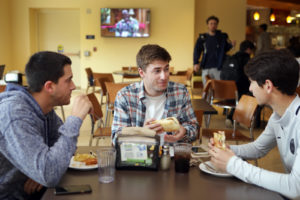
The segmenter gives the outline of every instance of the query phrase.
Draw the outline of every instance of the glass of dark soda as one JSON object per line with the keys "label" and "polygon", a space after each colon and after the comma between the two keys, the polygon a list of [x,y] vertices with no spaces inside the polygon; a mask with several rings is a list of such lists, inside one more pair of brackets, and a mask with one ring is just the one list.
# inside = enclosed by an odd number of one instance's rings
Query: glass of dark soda
{"label": "glass of dark soda", "polygon": [[175,143],[174,146],[174,150],[175,158],[174,156],[175,162],[175,171],[181,173],[188,173],[189,171],[189,165],[191,154],[192,145],[188,143]]}

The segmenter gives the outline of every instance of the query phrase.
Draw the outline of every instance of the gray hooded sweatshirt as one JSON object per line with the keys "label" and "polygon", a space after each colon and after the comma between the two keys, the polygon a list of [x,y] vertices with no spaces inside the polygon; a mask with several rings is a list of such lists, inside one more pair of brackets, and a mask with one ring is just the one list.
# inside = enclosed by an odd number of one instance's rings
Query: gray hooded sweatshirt
{"label": "gray hooded sweatshirt", "polygon": [[24,191],[24,184],[27,179],[30,178],[47,187],[52,187],[58,184],[60,179],[67,169],[71,158],[76,149],[77,138],[82,121],[79,117],[69,116],[64,124],[53,110],[44,115],[39,105],[28,91],[23,87],[16,85],[8,84],[6,92],[0,93],[0,199],[23,199],[27,197]]}

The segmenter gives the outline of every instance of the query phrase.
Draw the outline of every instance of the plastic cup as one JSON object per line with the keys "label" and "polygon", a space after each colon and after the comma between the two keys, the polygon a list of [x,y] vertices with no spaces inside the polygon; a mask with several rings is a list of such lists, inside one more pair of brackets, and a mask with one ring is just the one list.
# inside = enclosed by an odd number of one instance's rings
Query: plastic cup
{"label": "plastic cup", "polygon": [[188,143],[175,143],[174,146],[174,151],[175,167],[175,171],[179,173],[187,173],[189,172],[190,162],[191,153],[192,145]]}
{"label": "plastic cup", "polygon": [[115,177],[115,167],[116,151],[114,148],[110,147],[106,148],[101,148],[97,150],[98,169],[99,178],[99,182],[104,183],[109,183],[114,181]]}

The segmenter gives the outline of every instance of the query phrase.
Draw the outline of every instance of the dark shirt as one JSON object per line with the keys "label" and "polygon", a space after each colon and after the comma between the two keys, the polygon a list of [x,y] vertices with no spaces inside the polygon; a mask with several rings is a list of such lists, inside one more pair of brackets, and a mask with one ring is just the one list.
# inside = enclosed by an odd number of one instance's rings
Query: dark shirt
{"label": "dark shirt", "polygon": [[237,87],[239,96],[239,98],[244,94],[250,94],[249,89],[250,83],[248,77],[245,75],[244,70],[244,69],[246,65],[250,59],[250,55],[247,53],[239,51],[235,54],[239,61],[240,70],[239,70],[241,75],[239,79],[240,80],[236,80]]}
{"label": "dark shirt", "polygon": [[[213,67],[218,69],[219,71],[222,67],[223,61],[225,57],[226,52],[230,50],[232,47],[231,43],[228,42],[228,34],[224,33],[219,30],[217,30],[215,35],[211,37],[208,33],[200,34],[195,45],[194,50],[193,61],[194,65],[199,63],[199,59],[202,55],[201,63],[200,65],[202,69],[206,69],[209,65],[210,68]],[[209,38],[209,41],[206,40]]]}
{"label": "dark shirt", "polygon": [[206,69],[212,68],[216,68],[216,67],[218,64],[217,59],[218,61],[217,52],[218,46],[217,39],[215,35],[211,36],[212,35],[208,35],[206,39],[207,53],[207,59],[203,67]]}

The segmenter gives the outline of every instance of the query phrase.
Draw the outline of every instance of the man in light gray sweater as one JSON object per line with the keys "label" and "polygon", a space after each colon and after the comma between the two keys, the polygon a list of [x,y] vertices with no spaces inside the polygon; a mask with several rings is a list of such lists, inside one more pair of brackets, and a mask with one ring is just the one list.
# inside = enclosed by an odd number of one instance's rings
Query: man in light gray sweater
{"label": "man in light gray sweater", "polygon": [[[299,65],[293,56],[285,50],[275,50],[263,53],[249,61],[245,69],[246,74],[250,80],[250,90],[257,99],[258,104],[263,105],[268,105],[274,110],[263,133],[252,143],[241,145],[232,145],[224,151],[213,146],[213,140],[210,140],[209,146],[212,163],[219,169],[227,172],[248,183],[251,183],[279,193],[289,198],[295,198],[300,196],[300,98],[295,92],[297,86],[299,73]],[[285,168],[286,173],[281,173],[273,172],[254,166],[242,159],[257,159],[266,155],[272,148],[278,147],[281,159]]]}
{"label": "man in light gray sweater", "polygon": [[40,52],[33,55],[27,64],[25,71],[28,84],[28,89],[17,85],[7,85],[7,91],[0,94],[0,199],[29,199],[31,195],[40,190],[42,186],[51,187],[56,185],[69,166],[70,160],[76,149],[77,138],[79,134],[79,130],[83,120],[92,108],[91,103],[85,95],[78,96],[74,101],[71,116],[68,117],[65,123],[58,117],[53,109],[54,106],[59,106],[69,104],[72,91],[76,88],[72,80],[71,60],[64,55],[52,52]]}

